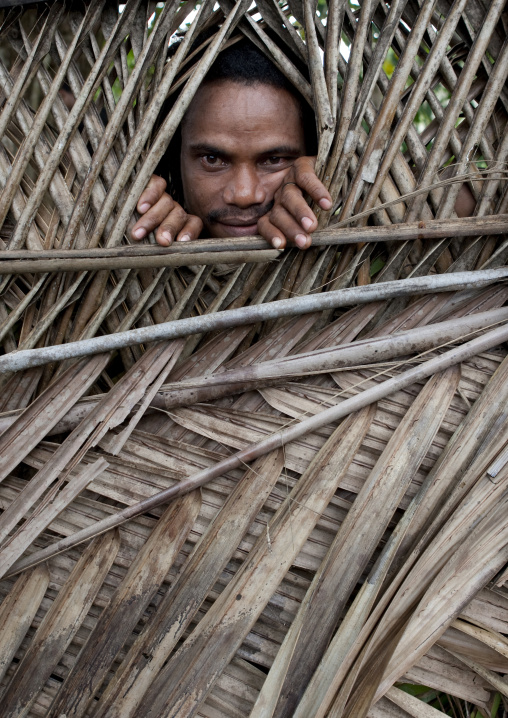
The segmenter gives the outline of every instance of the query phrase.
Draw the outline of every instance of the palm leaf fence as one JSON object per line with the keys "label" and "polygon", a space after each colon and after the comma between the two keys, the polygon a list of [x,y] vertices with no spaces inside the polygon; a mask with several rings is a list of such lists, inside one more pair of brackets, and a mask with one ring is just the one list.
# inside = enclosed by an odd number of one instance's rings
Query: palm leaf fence
{"label": "palm leaf fence", "polygon": [[[0,371],[0,508],[0,663],[2,716],[114,718],[197,715],[209,718],[365,718],[505,715],[508,708],[508,436],[507,279],[508,25],[504,0],[394,0],[390,3],[296,0],[165,2],[93,0],[86,2],[0,3],[0,239]],[[221,49],[244,35],[264,51],[314,107],[319,143],[316,168],[335,201],[332,212],[321,211],[311,250],[278,252],[258,237],[199,241],[169,248],[129,242],[138,196],[160,163],[200,82]],[[455,201],[465,183],[476,203],[471,217],[456,217]],[[63,103],[62,86],[73,94],[73,103]],[[407,685],[425,686],[419,699]],[[172,109],[160,115],[168,96]]]}

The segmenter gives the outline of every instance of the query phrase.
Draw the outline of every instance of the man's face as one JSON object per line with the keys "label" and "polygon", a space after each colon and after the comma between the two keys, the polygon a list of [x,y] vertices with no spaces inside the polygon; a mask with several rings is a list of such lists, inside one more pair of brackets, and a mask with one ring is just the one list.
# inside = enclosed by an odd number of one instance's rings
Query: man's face
{"label": "man's face", "polygon": [[259,83],[248,86],[230,81],[221,81],[204,85],[199,89],[190,106],[182,125],[181,170],[186,211],[201,218],[205,227],[204,235],[210,237],[245,236],[257,234],[257,220],[271,209],[275,191],[279,188],[295,159],[305,154],[305,143],[300,111],[297,100],[286,90]]}

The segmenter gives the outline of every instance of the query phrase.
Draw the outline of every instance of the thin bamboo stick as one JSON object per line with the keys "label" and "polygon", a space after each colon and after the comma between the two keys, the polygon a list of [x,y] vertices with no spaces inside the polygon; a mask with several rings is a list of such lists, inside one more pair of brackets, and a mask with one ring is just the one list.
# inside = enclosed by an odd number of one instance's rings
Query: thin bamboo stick
{"label": "thin bamboo stick", "polygon": [[[60,272],[69,272],[82,271],[86,268],[98,271],[110,269],[134,269],[139,270],[151,268],[188,266],[192,261],[196,261],[194,254],[184,254],[167,252],[162,254],[147,247],[144,254],[133,257],[119,257],[112,259],[106,257],[102,254],[103,250],[89,250],[89,258],[69,258],[69,255],[59,260],[50,253],[47,259],[38,259],[28,260],[25,267],[22,260],[18,261],[3,260],[0,265],[0,274],[10,274]],[[269,244],[263,241],[264,249],[228,251],[218,252],[205,252],[199,255],[199,265],[213,266],[223,264],[265,263],[278,258],[280,251],[273,249],[265,249]],[[80,250],[66,250],[73,253]]]}
{"label": "thin bamboo stick", "polygon": [[[257,363],[247,366],[179,381],[172,384],[163,385],[153,400],[151,406],[166,409],[210,401],[220,397],[240,393],[254,387],[258,389],[270,385],[284,383],[293,378],[321,372],[391,360],[397,357],[428,350],[470,335],[476,331],[492,327],[498,323],[508,320],[508,308],[505,307],[397,333],[393,336],[380,336],[373,339],[361,340],[335,348],[320,350],[300,355],[293,355],[280,359]],[[59,434],[73,429],[105,395],[97,395],[83,399],[71,406],[65,406],[60,410],[66,414],[53,426],[60,416],[44,417],[44,435]],[[0,433],[5,432],[25,410],[19,410],[0,415]],[[3,445],[6,437],[1,437],[0,450]],[[86,386],[81,379],[80,387]]]}
{"label": "thin bamboo stick", "polygon": [[252,306],[160,324],[156,326],[146,327],[57,346],[40,348],[13,353],[0,357],[0,372],[17,371],[55,361],[105,352],[141,343],[177,338],[197,333],[217,330],[274,319],[284,316],[292,316],[362,303],[367,303],[383,299],[416,295],[428,292],[440,292],[486,286],[508,277],[508,268],[501,268],[441,275],[434,275],[346,289]]}
{"label": "thin bamboo stick", "polygon": [[[200,265],[205,265],[268,262],[280,256],[280,251],[266,248],[270,245],[262,238],[246,238],[207,240],[198,240],[189,245],[174,244],[169,249],[148,245],[98,249],[34,251],[26,250],[0,251],[0,274],[10,274],[58,272],[111,269],[136,269],[185,266],[199,260]],[[451,236],[462,237],[503,234],[508,230],[508,215],[497,214],[492,216],[442,219],[414,222],[401,225],[378,227],[330,228],[313,234],[313,246],[331,246],[355,243],[404,241],[428,238],[432,239]],[[193,260],[194,253],[200,256]]]}

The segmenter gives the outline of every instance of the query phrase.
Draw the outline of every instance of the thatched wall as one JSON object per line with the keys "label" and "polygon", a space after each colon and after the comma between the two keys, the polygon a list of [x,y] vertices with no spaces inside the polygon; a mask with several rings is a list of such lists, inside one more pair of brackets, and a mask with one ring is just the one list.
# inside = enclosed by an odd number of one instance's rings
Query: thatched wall
{"label": "thatched wall", "polygon": [[[447,715],[501,716],[508,699],[507,489],[507,259],[508,50],[505,2],[426,2],[256,2],[153,3],[96,1],[11,4],[0,11],[0,339],[4,350],[0,360],[0,542],[1,716],[143,716],[396,718]],[[278,252],[258,237],[195,242],[166,249],[149,240],[133,247],[130,238],[138,197],[165,154],[194,93],[220,49],[244,34],[267,53],[314,108],[319,144],[315,169],[333,197],[333,211],[321,211],[311,250]],[[456,217],[456,199],[466,186],[472,203],[470,217]],[[399,688],[400,682],[427,686],[422,701]],[[193,47],[204,28],[209,39]],[[159,113],[169,96],[173,109]]]}

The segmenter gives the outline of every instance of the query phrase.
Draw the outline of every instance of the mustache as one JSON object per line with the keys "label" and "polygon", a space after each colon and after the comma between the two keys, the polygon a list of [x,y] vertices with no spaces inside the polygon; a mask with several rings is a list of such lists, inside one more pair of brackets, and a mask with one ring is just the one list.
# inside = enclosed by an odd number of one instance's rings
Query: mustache
{"label": "mustache", "polygon": [[209,223],[219,222],[229,224],[233,224],[237,221],[248,224],[255,224],[259,219],[270,211],[274,204],[273,200],[264,205],[251,207],[247,210],[243,211],[233,211],[229,208],[223,208],[210,211],[206,216],[206,221]]}

